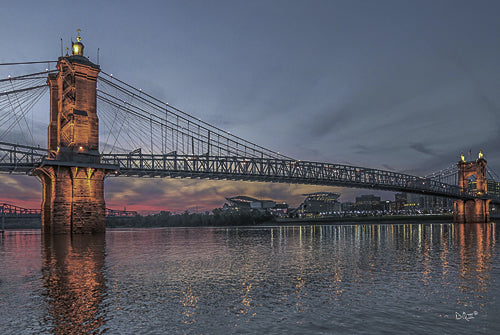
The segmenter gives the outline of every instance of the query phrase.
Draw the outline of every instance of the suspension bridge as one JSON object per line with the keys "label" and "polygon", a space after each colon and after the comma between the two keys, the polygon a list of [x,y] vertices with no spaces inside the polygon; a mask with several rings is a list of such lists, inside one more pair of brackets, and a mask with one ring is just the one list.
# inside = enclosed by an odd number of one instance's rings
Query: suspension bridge
{"label": "suspension bridge", "polygon": [[[77,42],[72,44],[72,55],[61,56],[57,61],[48,61],[2,64],[17,67],[48,64],[45,71],[9,76],[0,80],[0,172],[36,175],[43,183],[42,220],[48,231],[87,232],[91,221],[98,221],[90,231],[102,231],[105,210],[102,181],[106,176],[144,177],[198,178],[305,184],[365,188],[457,198],[455,211],[458,222],[488,220],[488,206],[490,202],[500,203],[500,196],[487,191],[486,173],[491,177],[497,175],[486,169],[486,161],[482,155],[475,161],[467,162],[462,155],[460,162],[452,168],[424,177],[371,168],[323,162],[304,161],[263,147],[201,120],[128,84],[105,72],[83,55],[83,46],[78,35]],[[48,127],[48,145],[44,144],[39,135],[43,122],[33,120],[33,108],[50,91],[50,119]],[[477,187],[471,188],[468,181],[472,174]],[[55,69],[49,69],[52,63],[57,64]],[[59,225],[57,229],[47,228]]]}

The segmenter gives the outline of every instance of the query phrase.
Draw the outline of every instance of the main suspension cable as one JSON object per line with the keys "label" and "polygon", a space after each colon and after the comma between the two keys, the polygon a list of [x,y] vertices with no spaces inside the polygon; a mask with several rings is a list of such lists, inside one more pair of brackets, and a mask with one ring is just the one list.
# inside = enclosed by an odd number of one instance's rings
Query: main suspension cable
{"label": "main suspension cable", "polygon": [[0,66],[6,66],[21,65],[38,64],[45,64],[52,63],[56,63],[59,61],[55,61],[52,60],[48,61],[38,61],[22,62],[4,63],[0,63]]}

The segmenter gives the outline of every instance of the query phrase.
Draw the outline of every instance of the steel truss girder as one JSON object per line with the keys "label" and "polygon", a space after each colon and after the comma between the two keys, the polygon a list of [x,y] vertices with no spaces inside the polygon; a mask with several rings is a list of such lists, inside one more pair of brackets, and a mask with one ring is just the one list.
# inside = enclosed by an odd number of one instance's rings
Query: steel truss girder
{"label": "steel truss girder", "polygon": [[13,144],[4,142],[0,142],[0,171],[12,173],[12,172],[23,173],[28,173],[42,161],[43,157],[47,156],[47,150],[35,147]]}
{"label": "steel truss girder", "polygon": [[430,179],[388,171],[337,164],[269,158],[250,158],[230,156],[203,156],[170,154],[166,155],[157,155],[133,153],[129,154],[108,154],[102,155],[102,164],[119,165],[119,172],[115,175],[146,177],[199,178],[273,182],[366,188],[403,192],[417,193],[455,198],[470,199],[477,198],[476,195],[462,190],[457,186],[444,183]]}
{"label": "steel truss girder", "polygon": [[[337,164],[272,158],[264,158],[228,156],[213,156],[179,155],[175,153],[164,155],[153,155],[136,152],[128,154],[101,154],[101,164],[117,167],[116,176],[190,178],[239,180],[319,185],[351,187],[415,193],[463,199],[473,199],[478,198],[477,194],[463,190],[456,186],[427,178],[381,170]],[[40,148],[0,142],[0,171],[12,173],[29,173],[43,162],[48,155],[48,151]],[[496,198],[486,194],[482,199],[491,199],[496,203],[500,203],[500,198]]]}

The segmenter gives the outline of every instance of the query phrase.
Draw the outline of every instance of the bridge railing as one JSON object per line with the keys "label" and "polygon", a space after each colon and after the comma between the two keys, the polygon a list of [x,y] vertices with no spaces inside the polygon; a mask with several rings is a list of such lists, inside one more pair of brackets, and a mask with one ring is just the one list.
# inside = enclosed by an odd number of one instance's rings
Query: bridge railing
{"label": "bridge railing", "polygon": [[138,215],[138,212],[136,211],[116,210],[110,209],[111,208],[106,208],[106,216],[109,217],[134,217]]}
{"label": "bridge railing", "polygon": [[0,142],[0,169],[5,171],[14,172],[30,172],[36,165],[40,163],[47,154],[47,150],[42,148],[23,145],[8,143],[4,142]]}
{"label": "bridge railing", "polygon": [[294,183],[385,189],[394,191],[411,192],[460,198],[473,198],[474,196],[456,186],[425,178],[388,171],[337,164],[281,159],[249,157],[251,158],[224,156],[226,157],[214,156],[177,155],[175,152],[167,155],[135,154],[110,154],[102,155],[102,162],[119,166],[119,174],[127,176],[159,176],[249,180]]}
{"label": "bridge railing", "polygon": [[[10,204],[6,203],[0,203],[0,216],[12,217],[16,217],[37,216],[41,215],[41,209],[35,209],[25,208]],[[117,210],[106,208],[106,216],[117,217],[133,217],[139,214],[135,211]]]}
{"label": "bridge railing", "polygon": [[11,204],[3,203],[1,204],[0,205],[0,216],[37,216],[41,214],[41,210],[39,209],[30,209],[17,206]]}
{"label": "bridge railing", "polygon": [[[463,190],[456,185],[452,185],[431,179],[388,171],[337,164],[286,159],[227,156],[195,155],[178,154],[174,152],[164,155],[143,154],[139,152],[133,152],[128,154],[104,154],[100,156],[100,162],[116,169],[116,175],[131,176],[157,176],[182,177],[275,182],[370,188],[401,192],[408,192],[467,199],[481,198],[488,199],[500,203],[500,197],[488,194],[476,194],[468,190]],[[0,142],[0,171],[9,172],[21,172],[28,173],[38,166],[43,163],[48,154],[46,149]]]}

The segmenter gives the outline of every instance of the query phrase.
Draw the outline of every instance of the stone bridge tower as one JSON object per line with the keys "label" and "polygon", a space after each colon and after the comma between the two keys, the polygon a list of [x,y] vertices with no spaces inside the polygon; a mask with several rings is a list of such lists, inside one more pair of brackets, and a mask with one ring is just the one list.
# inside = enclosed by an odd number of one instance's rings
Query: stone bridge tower
{"label": "stone bridge tower", "polygon": [[458,163],[458,186],[464,190],[469,190],[469,183],[468,178],[475,175],[476,190],[477,198],[472,200],[456,200],[454,204],[454,223],[488,223],[490,218],[489,209],[490,199],[482,199],[487,193],[486,166],[487,162],[484,158],[482,152],[480,152],[477,160],[472,162],[466,162],[463,155],[461,155],[461,159]]}
{"label": "stone bridge tower", "polygon": [[99,137],[99,128],[96,110],[96,90],[97,78],[100,68],[83,55],[83,46],[79,33],[76,42],[72,44],[72,56],[59,57],[57,65],[58,73],[50,74],[47,81],[50,89],[50,121],[48,129],[48,147],[50,154],[34,172],[43,184],[42,207],[42,229],[44,233],[58,234],[63,233],[88,233],[105,232],[104,178],[113,168],[101,164],[98,145]]}

